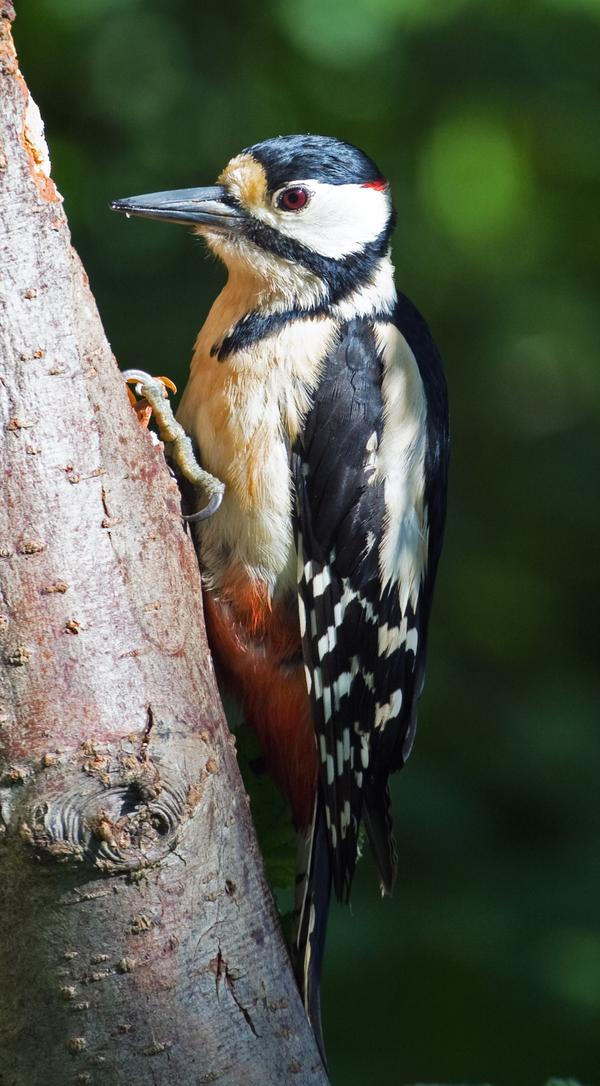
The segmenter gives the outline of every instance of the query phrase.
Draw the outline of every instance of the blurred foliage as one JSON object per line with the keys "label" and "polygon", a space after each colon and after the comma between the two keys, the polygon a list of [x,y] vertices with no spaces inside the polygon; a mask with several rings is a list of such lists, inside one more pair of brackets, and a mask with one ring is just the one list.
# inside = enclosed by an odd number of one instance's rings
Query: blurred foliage
{"label": "blurred foliage", "polygon": [[194,337],[224,276],[185,229],[110,216],[111,197],[211,182],[232,154],[255,141],[281,132],[312,131],[339,135],[367,149],[391,178],[399,215],[394,249],[399,282],[427,316],[446,359],[452,401],[453,457],[447,542],[439,579],[418,742],[410,764],[395,783],[395,815],[402,866],[395,899],[381,903],[368,859],[360,865],[352,910],[333,910],[325,977],[324,1018],[334,1084],[491,1081],[497,1086],[536,1086],[551,1074],[573,1074],[589,1084],[600,1081],[599,677],[597,663],[599,417],[600,409],[598,280],[600,140],[599,108],[600,0],[305,0],[299,8],[279,0],[249,6],[238,0],[209,5],[180,0],[19,0],[16,36],[24,72],[45,116],[55,175],[111,341],[121,364],[169,373],[183,384]]}
{"label": "blurred foliage", "polygon": [[[251,806],[252,814],[265,864],[266,872],[271,886],[277,895],[280,912],[284,914],[293,908],[292,892],[295,880],[296,840],[288,804],[268,774],[257,739],[249,729],[242,726],[235,729],[238,760]],[[281,891],[291,891],[287,895]]]}

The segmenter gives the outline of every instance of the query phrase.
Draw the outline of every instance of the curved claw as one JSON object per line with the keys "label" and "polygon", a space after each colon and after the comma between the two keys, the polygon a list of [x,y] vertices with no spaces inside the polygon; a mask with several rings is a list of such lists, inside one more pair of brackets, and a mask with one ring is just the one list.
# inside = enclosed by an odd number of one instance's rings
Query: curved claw
{"label": "curved claw", "polygon": [[153,376],[145,371],[138,369],[128,369],[121,372],[126,384],[136,381],[136,391],[139,396],[143,385],[148,385],[153,386],[157,385],[161,386],[165,397],[169,392],[176,393],[178,388],[170,378],[163,376]]}
{"label": "curved claw", "polygon": [[140,369],[131,368],[122,371],[122,377],[127,381],[135,380],[144,383],[153,383],[157,380],[152,375]]}
{"label": "curved claw", "polygon": [[142,385],[147,384],[151,385],[156,383],[156,379],[146,372],[138,369],[128,369],[123,371],[122,372],[122,376],[126,383],[136,381],[138,386],[136,390],[139,396],[140,393],[139,389]]}
{"label": "curved claw", "polygon": [[224,494],[224,489],[213,494],[208,503],[204,508],[191,515],[184,515],[183,520],[187,523],[198,523],[210,518],[219,508],[222,502]]}
{"label": "curved claw", "polygon": [[[157,378],[142,370],[134,369],[122,370],[122,375],[127,385],[133,382],[136,382],[134,389],[137,396],[141,396],[143,386],[161,386],[162,382]],[[164,385],[161,387],[164,389]]]}

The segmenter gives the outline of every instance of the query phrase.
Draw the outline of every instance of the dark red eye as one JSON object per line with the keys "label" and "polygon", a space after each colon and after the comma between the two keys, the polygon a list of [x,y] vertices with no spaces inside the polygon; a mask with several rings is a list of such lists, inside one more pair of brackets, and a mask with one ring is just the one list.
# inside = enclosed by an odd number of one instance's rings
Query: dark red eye
{"label": "dark red eye", "polygon": [[283,192],[278,199],[278,206],[283,209],[289,211],[296,211],[305,206],[308,200],[308,193],[303,187],[291,187]]}

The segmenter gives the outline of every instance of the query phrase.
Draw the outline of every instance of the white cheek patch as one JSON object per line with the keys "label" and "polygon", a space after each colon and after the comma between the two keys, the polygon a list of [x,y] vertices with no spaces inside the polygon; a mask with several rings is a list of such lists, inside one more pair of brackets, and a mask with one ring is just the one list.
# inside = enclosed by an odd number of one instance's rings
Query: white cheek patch
{"label": "white cheek patch", "polygon": [[385,228],[390,216],[390,199],[387,191],[355,184],[337,185],[327,184],[311,179],[289,182],[295,186],[305,187],[310,196],[309,202],[300,211],[286,211],[276,207],[254,211],[256,216],[282,234],[301,243],[318,254],[335,259],[357,252],[380,235]]}

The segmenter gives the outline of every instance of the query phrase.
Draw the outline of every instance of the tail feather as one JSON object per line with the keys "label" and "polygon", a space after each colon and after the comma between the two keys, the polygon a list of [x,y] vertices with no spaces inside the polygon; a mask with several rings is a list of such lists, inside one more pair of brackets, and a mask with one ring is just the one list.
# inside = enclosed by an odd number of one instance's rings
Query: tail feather
{"label": "tail feather", "polygon": [[331,887],[331,867],[323,803],[317,795],[312,826],[306,835],[302,835],[299,841],[299,864],[296,888],[297,925],[292,949],[295,972],[305,1008],[313,1030],[324,1064],[326,1060],[321,1020],[320,999],[320,987]]}
{"label": "tail feather", "polygon": [[369,794],[365,794],[365,801],[363,807],[363,819],[370,845],[380,877],[380,883],[382,894],[392,894],[397,868],[397,851],[392,828],[391,805],[389,790],[387,785],[384,790],[374,797]]}

